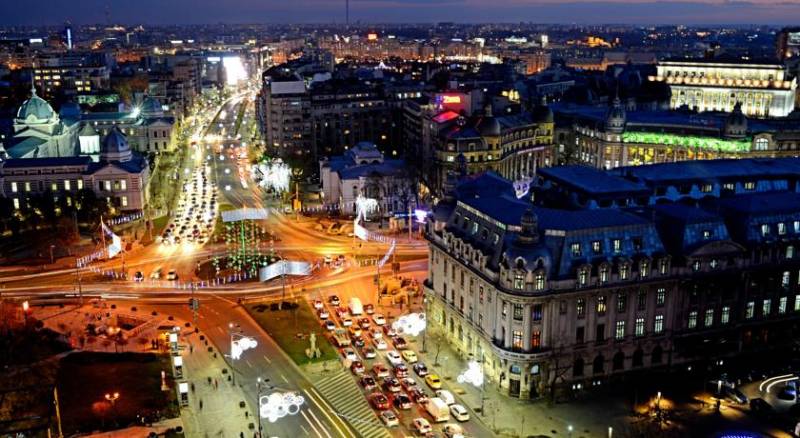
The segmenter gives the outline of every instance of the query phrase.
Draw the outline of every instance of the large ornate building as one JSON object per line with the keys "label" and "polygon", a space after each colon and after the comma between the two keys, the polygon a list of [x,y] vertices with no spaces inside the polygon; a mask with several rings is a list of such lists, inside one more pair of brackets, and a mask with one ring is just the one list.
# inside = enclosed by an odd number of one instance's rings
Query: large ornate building
{"label": "large ornate building", "polygon": [[625,103],[617,98],[609,108],[595,106],[560,104],[553,105],[557,123],[556,136],[560,161],[587,165],[607,169],[623,166],[719,158],[768,157],[797,156],[800,152],[800,122],[793,119],[749,119],[742,111],[740,105],[735,105],[730,113],[694,113],[679,111],[646,111],[627,108]]}
{"label": "large ornate building", "polygon": [[785,66],[776,61],[754,61],[715,59],[675,59],[658,62],[657,75],[649,79],[666,82],[670,86],[672,94],[670,108],[686,107],[700,111],[712,111],[731,112],[736,104],[742,105],[742,110],[747,116],[764,117],[785,117],[794,110],[797,88],[797,78],[789,78]]}
{"label": "large ornate building", "polygon": [[534,195],[520,195],[509,181],[489,172],[457,181],[451,176],[444,185],[447,194],[434,210],[425,230],[430,245],[429,274],[424,285],[429,336],[442,336],[465,358],[479,360],[490,383],[510,397],[535,398],[555,388],[574,391],[602,385],[630,371],[696,363],[712,364],[719,360],[791,345],[796,336],[800,305],[800,261],[796,253],[800,239],[800,158],[697,161],[621,168],[614,173],[577,165],[539,170]]}

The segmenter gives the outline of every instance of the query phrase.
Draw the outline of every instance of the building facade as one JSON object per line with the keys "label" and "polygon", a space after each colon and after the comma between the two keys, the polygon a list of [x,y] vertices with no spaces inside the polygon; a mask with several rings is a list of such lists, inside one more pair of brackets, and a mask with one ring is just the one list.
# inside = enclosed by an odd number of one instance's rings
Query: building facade
{"label": "building facade", "polygon": [[666,82],[670,86],[672,93],[670,105],[673,109],[684,107],[702,112],[709,111],[731,112],[736,105],[741,104],[744,115],[756,117],[785,117],[794,110],[797,88],[797,78],[788,78],[785,66],[776,62],[762,61],[727,61],[713,60],[670,60],[658,62],[657,75],[648,79]]}
{"label": "building facade", "polygon": [[463,357],[479,361],[489,382],[511,398],[537,398],[554,390],[579,391],[606,384],[631,372],[696,363],[709,363],[792,345],[800,315],[800,262],[796,254],[800,238],[800,160],[791,158],[703,161],[622,168],[617,173],[575,166],[544,169],[537,177],[536,201],[515,191],[512,183],[491,172],[457,182],[452,176],[446,183],[447,194],[434,210],[425,228],[430,247],[429,275],[424,285],[429,335],[450,343]]}

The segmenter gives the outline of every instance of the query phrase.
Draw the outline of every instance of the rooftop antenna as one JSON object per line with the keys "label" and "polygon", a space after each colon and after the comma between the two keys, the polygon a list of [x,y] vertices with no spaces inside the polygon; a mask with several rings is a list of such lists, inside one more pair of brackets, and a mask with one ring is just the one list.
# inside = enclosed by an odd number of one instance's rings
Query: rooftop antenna
{"label": "rooftop antenna", "polygon": [[349,17],[349,0],[345,0],[346,6],[346,26],[349,27],[349,22],[350,24]]}

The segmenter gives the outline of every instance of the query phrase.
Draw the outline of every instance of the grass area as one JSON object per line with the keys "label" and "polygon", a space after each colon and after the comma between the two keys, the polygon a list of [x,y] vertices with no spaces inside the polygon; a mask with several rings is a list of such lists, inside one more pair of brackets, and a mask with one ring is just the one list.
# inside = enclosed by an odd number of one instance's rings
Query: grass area
{"label": "grass area", "polygon": [[[338,354],[328,340],[326,334],[308,303],[304,300],[300,300],[296,309],[287,310],[285,305],[283,310],[277,310],[276,305],[262,304],[251,304],[246,306],[247,310],[260,326],[264,328],[286,353],[299,365],[336,359]],[[316,344],[321,353],[321,358],[309,359],[305,353],[305,349],[309,347],[308,335],[312,332],[316,334]],[[297,336],[300,332],[305,336],[301,339]]]}
{"label": "grass area", "polygon": [[[66,435],[108,428],[124,427],[137,421],[137,414],[155,422],[161,418],[174,418],[179,413],[174,382],[171,377],[171,366],[168,355],[129,353],[103,353],[83,352],[69,355],[61,361],[57,382],[60,401],[63,429]],[[161,391],[161,370],[167,370],[167,391]],[[113,405],[105,399],[105,394],[119,393],[119,397]]]}
{"label": "grass area", "polygon": [[164,215],[153,220],[153,235],[158,236],[162,233],[167,224],[169,220],[169,215]]}
{"label": "grass area", "polygon": [[220,237],[224,235],[224,224],[222,220],[222,212],[236,209],[230,204],[225,203],[221,203],[219,206],[219,213],[216,218],[214,230],[212,238]]}

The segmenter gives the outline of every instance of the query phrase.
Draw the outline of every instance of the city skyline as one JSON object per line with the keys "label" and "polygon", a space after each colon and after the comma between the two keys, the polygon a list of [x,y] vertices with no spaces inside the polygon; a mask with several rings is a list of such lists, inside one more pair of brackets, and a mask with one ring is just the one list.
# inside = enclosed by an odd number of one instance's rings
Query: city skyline
{"label": "city skyline", "polygon": [[[436,0],[432,1],[410,0],[356,0],[350,2],[350,22],[394,23],[405,22],[516,22],[598,24],[685,24],[708,25],[731,24],[739,25],[756,24],[784,25],[797,22],[800,17],[800,4],[787,2],[715,0],[673,1],[656,2],[633,0],[574,0],[567,2],[555,2],[551,0],[504,0],[489,3],[477,0]],[[47,5],[34,11],[24,4],[6,2],[0,6],[0,25],[58,24],[67,21],[78,24],[106,23],[183,24],[226,23],[343,23],[345,19],[345,1],[313,0],[291,3],[270,0],[258,2],[246,0],[235,0],[222,3],[208,0],[162,2],[147,0],[133,4],[111,4],[98,0],[83,0],[76,2],[49,1]]]}

